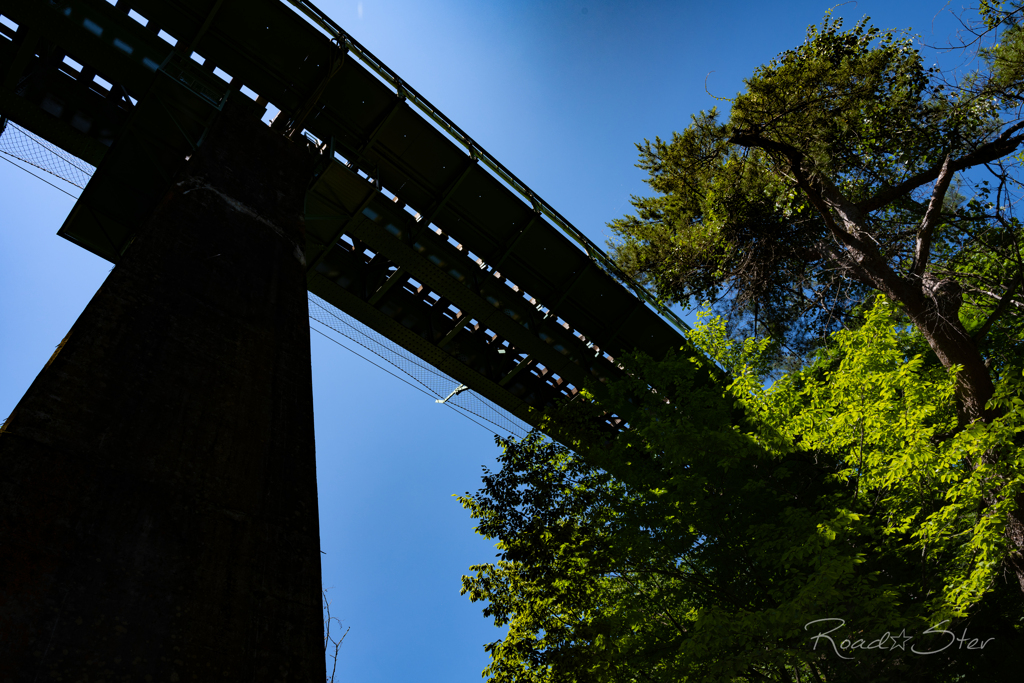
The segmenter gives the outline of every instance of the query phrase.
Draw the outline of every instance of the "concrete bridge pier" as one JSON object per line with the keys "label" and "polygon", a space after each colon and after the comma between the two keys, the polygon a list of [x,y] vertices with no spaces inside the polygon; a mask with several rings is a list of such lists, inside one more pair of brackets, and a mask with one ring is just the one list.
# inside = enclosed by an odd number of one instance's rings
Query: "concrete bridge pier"
{"label": "concrete bridge pier", "polygon": [[0,682],[101,681],[320,681],[324,679],[319,543],[310,358],[302,225],[303,201],[315,160],[299,144],[290,142],[229,102],[201,146],[0,430]]}

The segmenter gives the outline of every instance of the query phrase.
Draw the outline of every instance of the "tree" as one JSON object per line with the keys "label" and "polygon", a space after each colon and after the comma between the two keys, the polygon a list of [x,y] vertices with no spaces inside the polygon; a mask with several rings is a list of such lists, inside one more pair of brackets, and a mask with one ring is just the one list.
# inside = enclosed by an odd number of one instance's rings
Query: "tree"
{"label": "tree", "polygon": [[[722,123],[716,111],[699,114],[681,135],[640,145],[640,167],[650,172],[649,185],[662,196],[632,199],[638,213],[610,224],[620,239],[613,252],[625,272],[640,277],[666,301],[719,300],[730,287],[736,311],[757,316],[757,323],[796,350],[803,343],[823,340],[871,290],[881,291],[904,308],[945,367],[961,366],[959,393],[966,417],[981,418],[994,386],[979,345],[983,338],[970,332],[957,315],[966,298],[974,308],[992,312],[975,330],[988,332],[997,321],[1011,319],[1020,331],[1018,284],[1024,270],[1019,249],[1020,227],[1009,206],[988,202],[984,179],[970,201],[954,190],[965,190],[964,172],[1008,159],[1024,139],[1024,121],[1000,119],[1001,106],[966,89],[949,93],[934,69],[926,69],[911,40],[859,23],[852,31],[841,31],[841,20],[826,20],[821,27],[810,27],[806,43],[777,57],[746,80],[747,90],[733,98],[729,122]],[[1009,191],[1015,176],[999,177],[996,193]]]}
{"label": "tree", "polygon": [[339,638],[331,634],[332,624],[336,623],[339,630],[342,626],[342,623],[338,617],[331,615],[330,608],[331,604],[327,596],[327,588],[322,588],[322,597],[324,628],[324,645],[325,655],[331,657],[332,668],[330,672],[326,677],[326,683],[334,683],[335,679],[338,654],[343,641],[350,631],[350,627],[345,629]]}
{"label": "tree", "polygon": [[[955,438],[934,439],[956,425],[954,379],[920,353],[925,343],[883,299],[865,312],[861,329],[839,332],[811,365],[765,389],[757,372],[766,342],[731,343],[720,318],[708,319],[691,334],[695,343],[736,377],[728,390],[693,384],[701,358],[673,356],[660,363],[638,355],[621,358],[629,376],[612,384],[603,405],[578,403],[565,407],[550,426],[576,447],[574,452],[533,435],[522,442],[503,441],[502,470],[485,475],[483,490],[459,498],[479,522],[478,533],[499,540],[499,562],[471,568],[477,573],[463,578],[464,594],[489,603],[484,613],[510,628],[505,639],[489,645],[491,681],[856,681],[955,681],[961,676],[1003,677],[1022,636],[1017,626],[1024,595],[998,580],[999,545],[1005,543],[996,508],[978,506],[992,473],[963,466],[964,460],[1011,441],[1024,420],[1019,404],[999,420],[960,431]],[[958,614],[953,630],[993,639],[982,652],[943,651],[927,657],[893,647],[904,628],[921,652],[948,644],[924,632]],[[843,618],[843,639],[872,641],[891,633],[884,647],[854,652],[837,647],[812,647],[810,625],[825,618]],[[630,429],[613,436],[594,429],[596,414],[609,410],[627,418]]]}
{"label": "tree", "polygon": [[[1023,76],[1019,4],[1009,9],[984,9],[989,35],[1002,29],[1008,41],[980,53],[986,68],[950,88],[951,76],[925,66],[911,39],[870,27],[865,19],[847,32],[837,19],[809,29],[805,43],[776,57],[746,80],[746,90],[732,99],[728,122],[714,110],[700,113],[683,133],[639,145],[640,163],[658,196],[632,199],[638,213],[610,223],[619,238],[612,251],[621,268],[653,289],[662,300],[685,303],[691,299],[727,302],[735,318],[749,320],[754,333],[768,336],[799,365],[836,330],[855,324],[858,307],[874,290],[898,305],[945,369],[955,374],[959,426],[996,419],[1002,410],[991,403],[998,380],[1018,374],[1024,333],[1024,255],[1021,250],[1021,224],[1014,215],[1024,126],[1020,111]],[[1024,588],[1024,497],[1010,505],[1007,529],[1015,550],[1006,556]],[[1003,461],[1010,455],[992,450],[982,461]],[[1010,490],[992,493],[989,503],[996,505]]]}

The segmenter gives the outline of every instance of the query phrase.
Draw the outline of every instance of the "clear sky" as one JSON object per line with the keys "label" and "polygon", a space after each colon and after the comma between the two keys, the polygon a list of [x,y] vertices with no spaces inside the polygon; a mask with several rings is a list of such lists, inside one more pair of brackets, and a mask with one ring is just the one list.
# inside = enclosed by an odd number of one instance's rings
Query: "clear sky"
{"label": "clear sky", "polygon": [[[320,0],[317,5],[599,245],[609,236],[605,223],[630,211],[629,195],[645,193],[633,143],[684,129],[691,114],[718,104],[713,97],[732,97],[755,67],[802,41],[807,25],[819,22],[832,1],[615,2],[592,0]],[[502,635],[459,591],[461,577],[471,565],[493,560],[493,545],[473,534],[471,520],[451,495],[479,489],[481,465],[493,466],[497,452],[491,433],[314,333],[312,343],[323,577],[338,616],[352,629],[340,652],[337,681],[444,683],[477,680],[488,659],[481,646]],[[74,204],[70,197],[0,160],[0,421],[9,413],[110,270],[111,265],[54,235]],[[911,28],[930,44],[946,44],[957,26],[941,0],[862,0],[835,9],[851,25],[866,13],[881,28]]]}

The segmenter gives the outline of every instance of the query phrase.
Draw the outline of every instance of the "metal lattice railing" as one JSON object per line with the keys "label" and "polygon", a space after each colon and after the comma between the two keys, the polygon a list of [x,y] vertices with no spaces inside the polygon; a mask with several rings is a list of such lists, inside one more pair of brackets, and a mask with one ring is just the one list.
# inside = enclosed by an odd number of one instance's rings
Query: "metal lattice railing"
{"label": "metal lattice railing", "polygon": [[10,121],[3,121],[0,127],[0,152],[48,173],[83,190],[95,171],[95,167],[63,150],[33,133]]}

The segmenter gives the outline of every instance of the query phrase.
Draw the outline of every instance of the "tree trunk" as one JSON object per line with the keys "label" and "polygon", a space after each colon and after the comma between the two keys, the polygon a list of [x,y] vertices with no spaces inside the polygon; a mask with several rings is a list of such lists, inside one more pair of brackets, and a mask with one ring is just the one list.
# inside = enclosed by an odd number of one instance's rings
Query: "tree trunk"
{"label": "tree trunk", "polygon": [[926,298],[922,296],[916,301],[903,301],[911,320],[921,332],[947,371],[954,366],[961,366],[957,379],[958,410],[961,424],[967,424],[976,420],[989,421],[993,416],[987,412],[985,406],[994,393],[994,385],[980,352],[957,316],[962,300],[958,289],[954,292],[946,292],[946,296]]}
{"label": "tree trunk", "polygon": [[[944,367],[948,369],[956,365],[962,366],[957,378],[958,413],[961,426],[977,421],[988,422],[998,416],[997,412],[985,408],[994,393],[994,384],[979,350],[959,319],[958,312],[963,300],[959,287],[954,281],[944,281],[933,289],[933,296],[929,298],[922,296],[915,301],[903,301],[911,319],[924,336]],[[1015,499],[1016,509],[1010,512],[1007,518],[1005,533],[1012,549],[1005,562],[1015,574],[1024,592],[1024,494]],[[1002,455],[989,451],[984,458],[989,462],[996,462]],[[985,501],[993,505],[995,499]]]}

